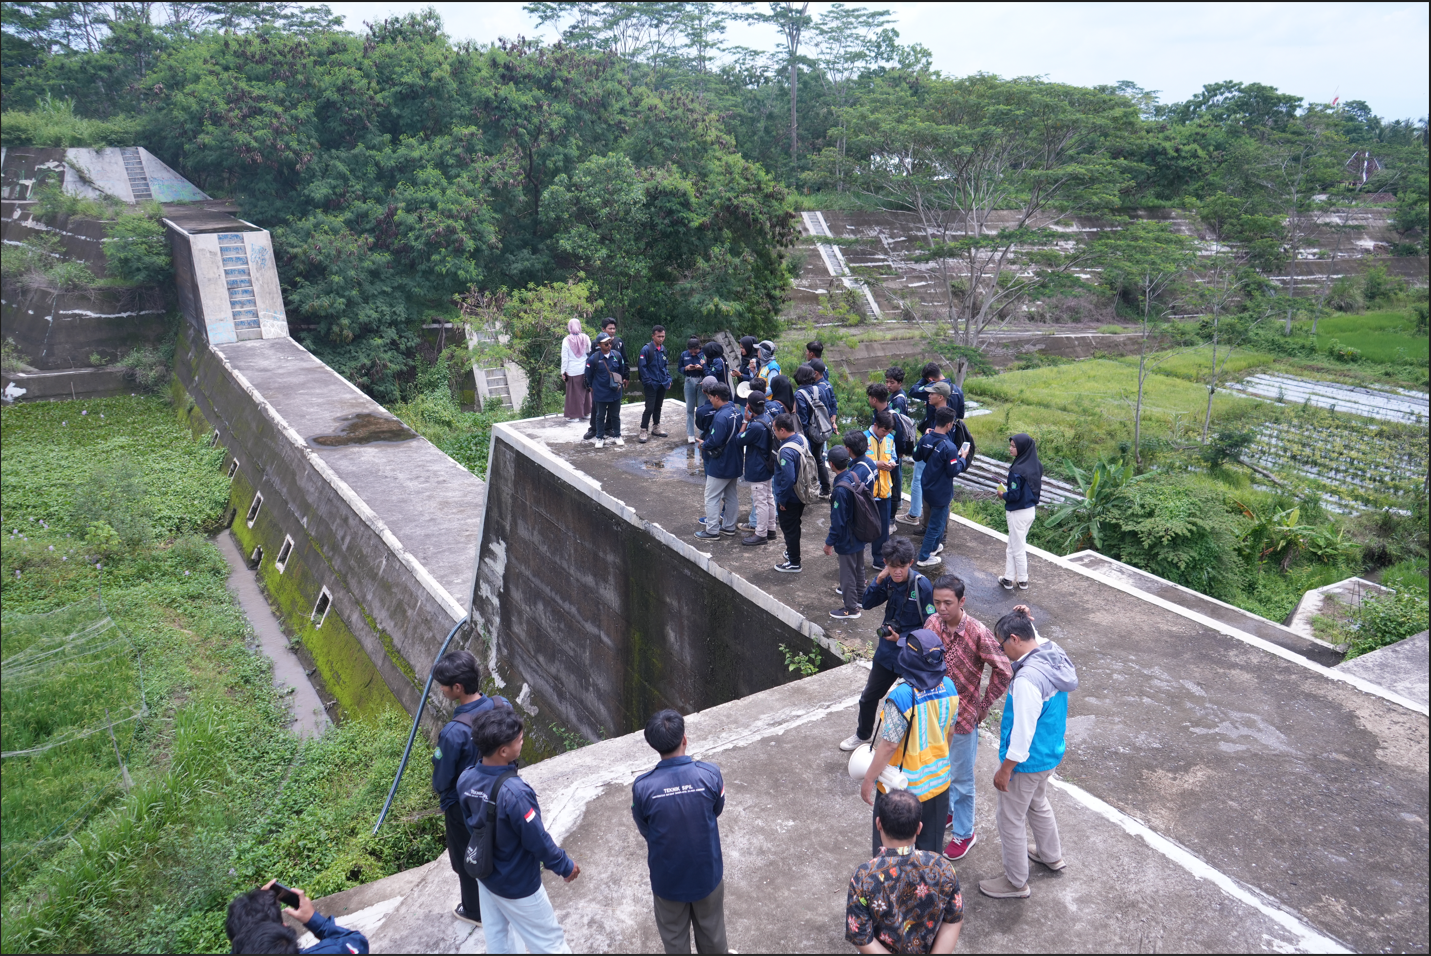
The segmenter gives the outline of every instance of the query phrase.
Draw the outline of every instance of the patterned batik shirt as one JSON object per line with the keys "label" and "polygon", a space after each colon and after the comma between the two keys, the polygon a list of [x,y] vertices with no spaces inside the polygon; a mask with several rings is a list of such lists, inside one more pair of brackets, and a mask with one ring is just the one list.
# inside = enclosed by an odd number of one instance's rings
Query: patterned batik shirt
{"label": "patterned batik shirt", "polygon": [[846,940],[856,946],[866,946],[876,939],[891,953],[929,953],[942,924],[962,921],[962,897],[954,864],[940,853],[902,847],[894,849],[882,848],[878,856],[859,867],[852,878],[848,894]]}

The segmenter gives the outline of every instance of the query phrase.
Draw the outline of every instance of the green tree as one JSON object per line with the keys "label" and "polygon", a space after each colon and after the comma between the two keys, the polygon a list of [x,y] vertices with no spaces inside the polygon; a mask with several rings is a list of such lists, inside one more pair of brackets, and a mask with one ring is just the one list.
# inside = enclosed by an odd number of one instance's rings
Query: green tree
{"label": "green tree", "polygon": [[1139,311],[1141,334],[1134,415],[1133,446],[1135,463],[1141,464],[1141,416],[1146,378],[1153,370],[1148,359],[1148,341],[1155,327],[1165,321],[1170,311],[1164,297],[1196,260],[1196,251],[1191,239],[1170,229],[1165,223],[1133,219],[1120,229],[1102,232],[1090,247],[1093,260],[1103,267],[1103,280],[1121,296],[1131,298]]}
{"label": "green tree", "polygon": [[[1105,148],[1108,140],[1138,121],[1126,98],[1033,79],[1007,80],[982,73],[956,80],[921,75],[916,82],[887,82],[845,113],[843,130],[858,165],[853,176],[856,188],[883,204],[913,213],[918,219],[923,255],[938,276],[947,320],[971,347],[993,323],[1006,319],[1009,307],[1045,280],[1043,271],[1014,268],[1031,262],[1022,249],[1055,244],[1059,235],[1050,227],[1074,214],[1103,210],[1116,203],[1125,176]],[[1032,257],[1066,270],[1074,261],[1055,257]]]}
{"label": "green tree", "polygon": [[486,362],[510,360],[520,367],[528,378],[528,396],[523,414],[544,415],[560,378],[560,348],[571,318],[588,319],[601,302],[591,298],[592,288],[587,282],[574,281],[530,286],[508,296],[504,293],[486,294],[474,287],[458,299],[464,316],[497,332],[489,343],[479,348],[477,358]]}

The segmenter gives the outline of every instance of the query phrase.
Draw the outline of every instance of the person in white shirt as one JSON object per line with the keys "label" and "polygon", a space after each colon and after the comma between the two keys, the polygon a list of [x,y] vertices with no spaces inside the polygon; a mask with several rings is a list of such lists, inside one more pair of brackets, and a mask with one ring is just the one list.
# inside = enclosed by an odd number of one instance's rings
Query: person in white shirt
{"label": "person in white shirt", "polygon": [[591,390],[585,382],[585,365],[592,348],[590,337],[583,331],[579,320],[574,318],[567,323],[569,333],[563,340],[561,350],[561,372],[565,387],[564,417],[570,421],[585,420],[590,417],[592,408]]}

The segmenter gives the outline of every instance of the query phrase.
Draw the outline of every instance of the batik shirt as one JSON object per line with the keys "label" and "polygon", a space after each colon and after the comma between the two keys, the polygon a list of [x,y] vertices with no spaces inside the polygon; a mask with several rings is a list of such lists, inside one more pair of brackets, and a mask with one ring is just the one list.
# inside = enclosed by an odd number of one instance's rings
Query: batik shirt
{"label": "batik shirt", "polygon": [[954,864],[939,853],[903,847],[894,849],[882,848],[878,856],[859,867],[852,878],[848,893],[846,939],[856,946],[866,946],[876,939],[891,953],[929,953],[942,924],[962,921],[962,896]]}

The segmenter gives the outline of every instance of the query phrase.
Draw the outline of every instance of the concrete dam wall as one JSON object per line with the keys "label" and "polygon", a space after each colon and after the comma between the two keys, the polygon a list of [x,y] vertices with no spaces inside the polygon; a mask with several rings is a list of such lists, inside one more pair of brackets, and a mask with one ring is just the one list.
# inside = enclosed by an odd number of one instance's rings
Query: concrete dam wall
{"label": "concrete dam wall", "polygon": [[[847,653],[810,620],[698,550],[689,539],[650,518],[653,501],[616,498],[591,469],[599,463],[578,440],[585,425],[556,417],[501,424],[494,428],[480,558],[472,598],[472,613],[488,649],[486,661],[501,689],[543,729],[554,720],[592,741],[640,730],[651,714],[667,706],[689,714],[794,680],[781,644],[824,667],[837,665]],[[635,435],[642,407],[623,407],[623,430]],[[684,419],[684,404],[670,400],[665,418],[673,423]],[[779,544],[757,549],[774,558]],[[694,528],[696,504],[692,494],[689,523]]]}

